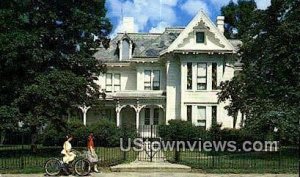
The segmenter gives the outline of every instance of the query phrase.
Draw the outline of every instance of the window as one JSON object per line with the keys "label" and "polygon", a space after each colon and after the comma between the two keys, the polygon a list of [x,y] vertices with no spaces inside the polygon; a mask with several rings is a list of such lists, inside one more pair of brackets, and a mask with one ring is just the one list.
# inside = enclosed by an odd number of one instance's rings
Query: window
{"label": "window", "polygon": [[120,91],[121,89],[121,84],[120,86],[121,83],[120,78],[120,74],[114,74],[114,91]]}
{"label": "window", "polygon": [[159,123],[159,108],[154,108],[153,119],[153,125],[158,125]]}
{"label": "window", "polygon": [[206,90],[207,88],[207,64],[205,63],[198,63],[197,66],[197,90]]}
{"label": "window", "polygon": [[106,92],[112,92],[112,74],[111,73],[107,73],[106,76]]}
{"label": "window", "polygon": [[160,90],[160,71],[158,70],[145,70],[144,73],[144,90]]}
{"label": "window", "polygon": [[217,90],[217,63],[212,63],[212,90]]}
{"label": "window", "polygon": [[187,105],[187,120],[188,122],[192,122],[192,105]]}
{"label": "window", "polygon": [[204,106],[197,106],[197,114],[196,123],[195,125],[197,126],[206,127],[206,107]]}
{"label": "window", "polygon": [[122,60],[130,59],[130,54],[129,56],[130,52],[130,45],[128,40],[126,39],[125,38],[122,42]]}
{"label": "window", "polygon": [[205,38],[204,32],[196,32],[196,43],[204,43],[204,36]]}
{"label": "window", "polygon": [[106,92],[120,91],[121,89],[121,75],[117,73],[113,74],[114,73],[107,73],[106,76]]}
{"label": "window", "polygon": [[160,90],[160,71],[158,70],[153,70],[153,90]]}
{"label": "window", "polygon": [[187,90],[192,90],[192,63],[187,63]]}
{"label": "window", "polygon": [[212,124],[216,125],[217,123],[217,106],[212,106]]}
{"label": "window", "polygon": [[146,125],[150,125],[150,108],[145,108],[145,117],[144,124]]}
{"label": "window", "polygon": [[151,70],[145,70],[144,75],[144,90],[151,90]]}

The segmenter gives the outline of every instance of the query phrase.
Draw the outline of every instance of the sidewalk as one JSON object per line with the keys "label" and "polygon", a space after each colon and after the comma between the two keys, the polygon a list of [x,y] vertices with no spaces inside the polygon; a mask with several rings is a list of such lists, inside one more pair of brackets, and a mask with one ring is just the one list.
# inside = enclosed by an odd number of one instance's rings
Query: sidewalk
{"label": "sidewalk", "polygon": [[[184,177],[233,177],[297,177],[300,175],[296,174],[210,174],[192,173],[171,173],[173,172],[167,173],[161,173],[163,172],[154,173],[148,172],[150,173],[145,173],[125,172],[119,172],[121,173],[115,172],[117,173],[105,173],[95,174],[91,174],[90,177]],[[44,174],[0,174],[0,177],[44,177]],[[68,177],[72,177],[74,176],[70,176]]]}

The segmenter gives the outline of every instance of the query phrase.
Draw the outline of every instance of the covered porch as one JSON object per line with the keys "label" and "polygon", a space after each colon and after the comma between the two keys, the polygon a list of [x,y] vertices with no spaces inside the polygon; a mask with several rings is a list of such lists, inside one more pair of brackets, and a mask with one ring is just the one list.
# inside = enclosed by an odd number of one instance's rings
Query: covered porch
{"label": "covered porch", "polygon": [[105,100],[103,107],[82,106],[79,110],[81,110],[83,124],[88,125],[93,124],[102,119],[107,119],[115,122],[118,127],[123,127],[127,128],[136,129],[140,136],[146,137],[150,137],[152,131],[152,136],[154,135],[156,138],[156,127],[162,124],[166,124],[165,105],[165,99],[149,98],[138,98],[130,99],[115,99]]}
{"label": "covered porch", "polygon": [[160,100],[143,100],[137,99],[135,100],[118,100],[116,106],[116,123],[118,127],[122,127],[135,128],[140,135],[140,136],[144,137],[157,136],[157,132],[155,131],[157,126],[162,124],[166,124],[165,113],[165,106],[164,101]]}

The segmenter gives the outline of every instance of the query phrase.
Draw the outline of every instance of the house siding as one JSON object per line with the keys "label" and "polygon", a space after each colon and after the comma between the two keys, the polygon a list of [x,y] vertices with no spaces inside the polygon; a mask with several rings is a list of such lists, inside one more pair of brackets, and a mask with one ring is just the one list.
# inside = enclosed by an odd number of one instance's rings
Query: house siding
{"label": "house siding", "polygon": [[180,65],[180,61],[179,59],[176,55],[175,57],[170,59],[166,64],[167,81],[166,92],[167,92],[166,109],[167,114],[166,115],[166,122],[167,122],[172,119],[181,119],[180,115],[181,109],[180,110],[181,104],[180,106],[181,98],[181,93],[180,95],[181,87],[181,79],[180,74],[181,76]]}

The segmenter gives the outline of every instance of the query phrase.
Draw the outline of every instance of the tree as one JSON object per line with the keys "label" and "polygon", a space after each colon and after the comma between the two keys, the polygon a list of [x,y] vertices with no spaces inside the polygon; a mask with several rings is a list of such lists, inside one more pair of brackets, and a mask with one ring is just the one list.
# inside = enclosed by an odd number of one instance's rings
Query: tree
{"label": "tree", "polygon": [[255,21],[256,12],[257,13],[258,13],[256,4],[254,0],[238,0],[236,4],[231,0],[228,5],[221,8],[221,14],[226,17],[225,18],[225,36],[228,38],[235,38],[240,39],[243,35],[248,29]]}
{"label": "tree", "polygon": [[83,104],[87,104],[99,98],[100,95],[98,86],[95,82],[99,73],[105,71],[105,66],[93,57],[94,52],[93,48],[102,45],[107,48],[108,41],[107,36],[111,30],[111,25],[108,19],[106,18],[105,1],[93,0],[55,0],[51,1],[43,0],[33,0],[29,1],[13,0],[5,0],[0,2],[0,51],[1,55],[0,68],[0,75],[3,85],[0,89],[1,99],[0,106],[8,106],[19,111],[19,120],[24,122],[25,126],[30,126],[32,137],[32,144],[35,144],[37,131],[39,127],[50,121],[59,125],[63,125],[68,111],[72,106]]}
{"label": "tree", "polygon": [[245,34],[243,39],[243,45],[240,50],[241,61],[244,65],[240,75],[228,83],[224,85],[220,98],[230,99],[233,103],[227,107],[230,112],[242,111],[246,113],[246,117],[245,128],[262,136],[273,132],[275,127],[279,129],[280,139],[289,143],[299,143],[299,118],[300,112],[299,108],[300,92],[300,72],[299,68],[300,62],[300,41],[298,40],[300,36],[299,32],[300,28],[300,15],[299,1],[293,1],[287,0],[281,1],[273,0],[271,6],[261,15],[261,19],[256,22]]}

